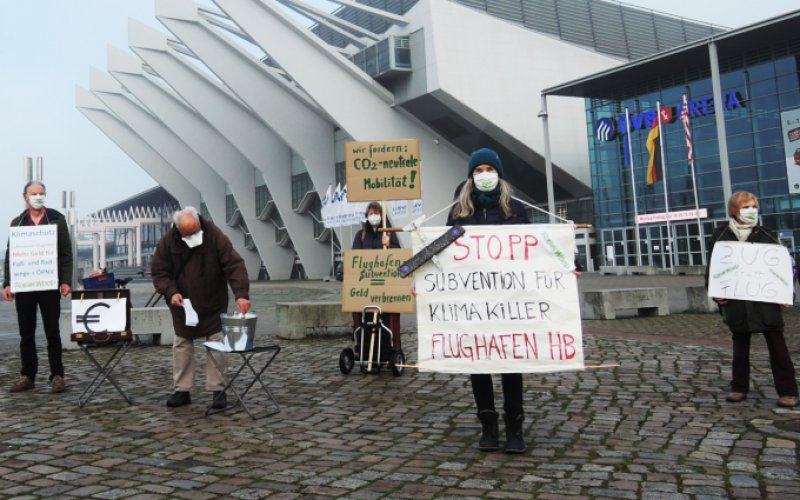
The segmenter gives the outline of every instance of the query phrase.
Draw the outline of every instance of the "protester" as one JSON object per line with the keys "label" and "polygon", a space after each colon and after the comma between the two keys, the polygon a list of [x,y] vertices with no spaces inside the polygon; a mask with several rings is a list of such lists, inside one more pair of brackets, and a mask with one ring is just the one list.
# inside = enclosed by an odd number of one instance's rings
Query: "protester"
{"label": "protester", "polygon": [[42,182],[34,180],[27,183],[23,190],[23,198],[27,209],[11,221],[11,227],[20,226],[57,225],[57,249],[58,289],[12,293],[10,284],[10,265],[9,254],[10,240],[7,246],[4,267],[3,298],[7,301],[15,300],[20,335],[21,377],[10,389],[11,393],[23,392],[34,388],[38,367],[38,361],[35,337],[37,305],[41,313],[43,326],[45,333],[50,371],[51,392],[61,394],[65,389],[59,321],[61,308],[60,303],[61,296],[67,296],[71,290],[73,267],[72,246],[66,219],[60,212],[45,207],[46,189]]}
{"label": "protester", "polygon": [[[746,399],[749,389],[750,362],[749,357],[752,333],[764,333],[768,349],[774,384],[779,397],[777,404],[783,407],[793,407],[798,405],[798,387],[795,376],[795,370],[784,337],[784,323],[780,304],[742,300],[714,298],[719,306],[721,315],[732,333],[733,349],[731,391],[725,399],[729,402],[740,402]],[[741,191],[733,194],[728,202],[729,221],[718,226],[713,233],[709,256],[713,251],[714,244],[719,241],[744,241],[754,243],[781,244],[772,231],[758,223],[758,201],[752,193]],[[706,288],[709,280],[707,269],[706,274]]]}
{"label": "protester", "polygon": [[[395,232],[382,232],[378,230],[382,226],[383,218],[383,209],[380,203],[376,202],[370,202],[367,207],[365,214],[366,221],[363,223],[363,227],[355,235],[352,246],[353,250],[368,249],[401,248]],[[400,313],[383,313],[383,323],[392,331],[394,347],[400,348]],[[361,313],[353,313],[354,328],[359,328],[361,324]],[[386,228],[392,227],[388,224],[388,218]]]}
{"label": "protester", "polygon": [[[244,314],[250,309],[248,276],[243,259],[233,248],[229,238],[209,220],[201,218],[194,207],[188,206],[173,215],[175,226],[165,233],[158,245],[153,258],[151,270],[154,286],[165,298],[170,307],[175,333],[173,348],[173,373],[174,391],[165,404],[170,408],[191,404],[190,392],[194,384],[195,370],[194,339],[201,338],[217,341],[222,341],[222,328],[220,314],[225,313],[228,306],[228,284],[234,292],[237,310]],[[227,406],[222,374],[211,359],[206,359],[206,389],[213,392],[213,408],[219,409]],[[186,310],[190,307],[197,313],[198,323],[194,326],[187,325]],[[212,353],[218,365],[224,370],[226,365],[225,353]]]}
{"label": "protester", "polygon": [[[512,188],[503,178],[503,165],[497,153],[489,148],[481,148],[472,153],[468,164],[467,179],[448,218],[447,225],[528,224],[529,220],[524,207],[520,202],[511,198]],[[506,435],[505,452],[510,453],[523,453],[526,449],[522,428],[524,419],[523,408],[523,381],[521,373],[514,374],[502,374]],[[493,382],[490,374],[472,374],[471,383],[480,421],[482,425],[482,432],[478,446],[481,451],[494,451],[499,448],[498,435],[498,415],[495,408]]]}

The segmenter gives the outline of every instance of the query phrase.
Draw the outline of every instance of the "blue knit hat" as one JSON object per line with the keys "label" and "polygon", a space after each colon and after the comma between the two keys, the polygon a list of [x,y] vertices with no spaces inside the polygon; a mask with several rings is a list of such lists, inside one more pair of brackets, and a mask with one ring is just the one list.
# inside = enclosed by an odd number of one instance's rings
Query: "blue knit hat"
{"label": "blue knit hat", "polygon": [[472,153],[468,165],[468,178],[471,177],[476,167],[485,164],[492,166],[498,173],[499,177],[503,178],[503,164],[498,154],[494,150],[487,148],[480,148]]}

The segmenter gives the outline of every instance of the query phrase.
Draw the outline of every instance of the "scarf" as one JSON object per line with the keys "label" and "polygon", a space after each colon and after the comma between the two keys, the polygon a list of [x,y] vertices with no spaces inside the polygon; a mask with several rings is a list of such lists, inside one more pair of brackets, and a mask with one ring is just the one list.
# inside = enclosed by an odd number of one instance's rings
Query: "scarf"
{"label": "scarf", "polygon": [[472,190],[471,196],[474,206],[482,208],[492,208],[498,206],[501,192],[500,185],[499,183],[492,191],[481,191],[476,188]]}
{"label": "scarf", "polygon": [[730,230],[734,233],[738,240],[742,242],[747,240],[752,231],[752,229],[756,226],[757,222],[755,221],[751,223],[740,222],[734,218],[732,216],[729,220],[729,226]]}

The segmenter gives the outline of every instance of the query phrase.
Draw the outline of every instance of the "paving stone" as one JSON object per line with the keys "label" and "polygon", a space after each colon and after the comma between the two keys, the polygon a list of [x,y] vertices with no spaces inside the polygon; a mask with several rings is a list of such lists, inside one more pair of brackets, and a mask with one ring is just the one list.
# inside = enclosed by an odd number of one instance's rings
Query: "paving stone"
{"label": "paving stone", "polygon": [[[652,498],[660,500],[691,498],[790,498],[800,490],[797,453],[800,434],[789,430],[798,413],[775,412],[771,375],[762,340],[755,339],[751,360],[754,389],[745,406],[724,403],[730,356],[729,335],[715,315],[676,315],[584,322],[584,352],[591,363],[620,363],[619,369],[525,375],[525,436],[530,448],[526,454],[482,453],[474,445],[480,432],[468,376],[407,371],[401,377],[339,373],[336,364],[340,350],[352,342],[346,337],[320,337],[299,341],[281,341],[282,350],[266,377],[283,411],[255,422],[239,407],[217,416],[204,416],[208,395],[201,387],[206,353],[196,348],[199,388],[193,391],[195,404],[172,411],[165,408],[164,374],[171,371],[171,347],[134,347],[116,370],[135,402],[131,408],[111,392],[79,410],[73,399],[54,397],[46,391],[32,391],[20,397],[0,392],[0,484],[0,497],[37,496],[44,490],[57,497],[136,498],[266,498],[343,497],[370,500],[378,498]],[[87,383],[93,374],[79,351],[65,351],[65,366],[76,385]],[[796,366],[800,366],[800,310],[786,312],[786,335]],[[0,385],[12,382],[19,353],[7,352],[0,370]],[[406,355],[416,352],[415,337],[412,329],[402,335]],[[263,284],[254,283],[255,295],[264,303]],[[498,401],[502,401],[499,377],[494,377]]]}

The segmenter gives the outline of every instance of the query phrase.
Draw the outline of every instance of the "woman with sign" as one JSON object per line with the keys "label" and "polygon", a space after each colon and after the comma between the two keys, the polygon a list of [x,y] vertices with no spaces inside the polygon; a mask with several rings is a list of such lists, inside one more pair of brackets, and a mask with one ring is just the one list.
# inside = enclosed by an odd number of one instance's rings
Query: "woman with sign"
{"label": "woman with sign", "polygon": [[[447,225],[480,225],[529,224],[529,219],[522,203],[511,198],[512,188],[503,178],[503,166],[498,154],[491,149],[481,148],[472,153],[468,165],[468,176],[458,195],[457,201],[448,218]],[[523,408],[523,381],[521,373],[502,374],[502,381],[506,430],[506,439],[505,452],[510,453],[523,453],[526,449],[522,428],[524,419]],[[471,383],[480,421],[482,425],[482,432],[478,446],[481,451],[494,451],[499,448],[498,437],[498,415],[495,409],[493,382],[490,374],[472,374]]]}
{"label": "woman with sign", "polygon": [[[760,332],[764,334],[768,348],[770,361],[775,387],[779,397],[777,404],[783,407],[793,407],[798,405],[798,387],[795,376],[795,370],[784,337],[784,323],[780,304],[719,298],[713,298],[718,305],[723,319],[732,333],[733,349],[731,391],[726,398],[727,402],[741,402],[748,397],[750,368],[749,357],[752,333]],[[729,221],[718,226],[714,232],[709,250],[709,263],[716,241],[734,241],[773,244],[781,244],[771,230],[758,224],[758,200],[752,193],[741,191],[733,194],[728,202]],[[707,268],[706,275],[706,286],[708,287],[709,277]]]}
{"label": "woman with sign", "polygon": [[[382,204],[373,201],[368,204],[365,214],[366,221],[363,223],[363,227],[355,235],[352,246],[353,250],[372,249],[401,248],[397,236],[394,232],[382,232],[378,230],[382,227],[390,227],[384,219]],[[392,332],[395,348],[400,348],[400,313],[383,313],[384,322]],[[354,328],[359,328],[361,324],[361,318],[360,313],[353,313],[354,323]]]}

